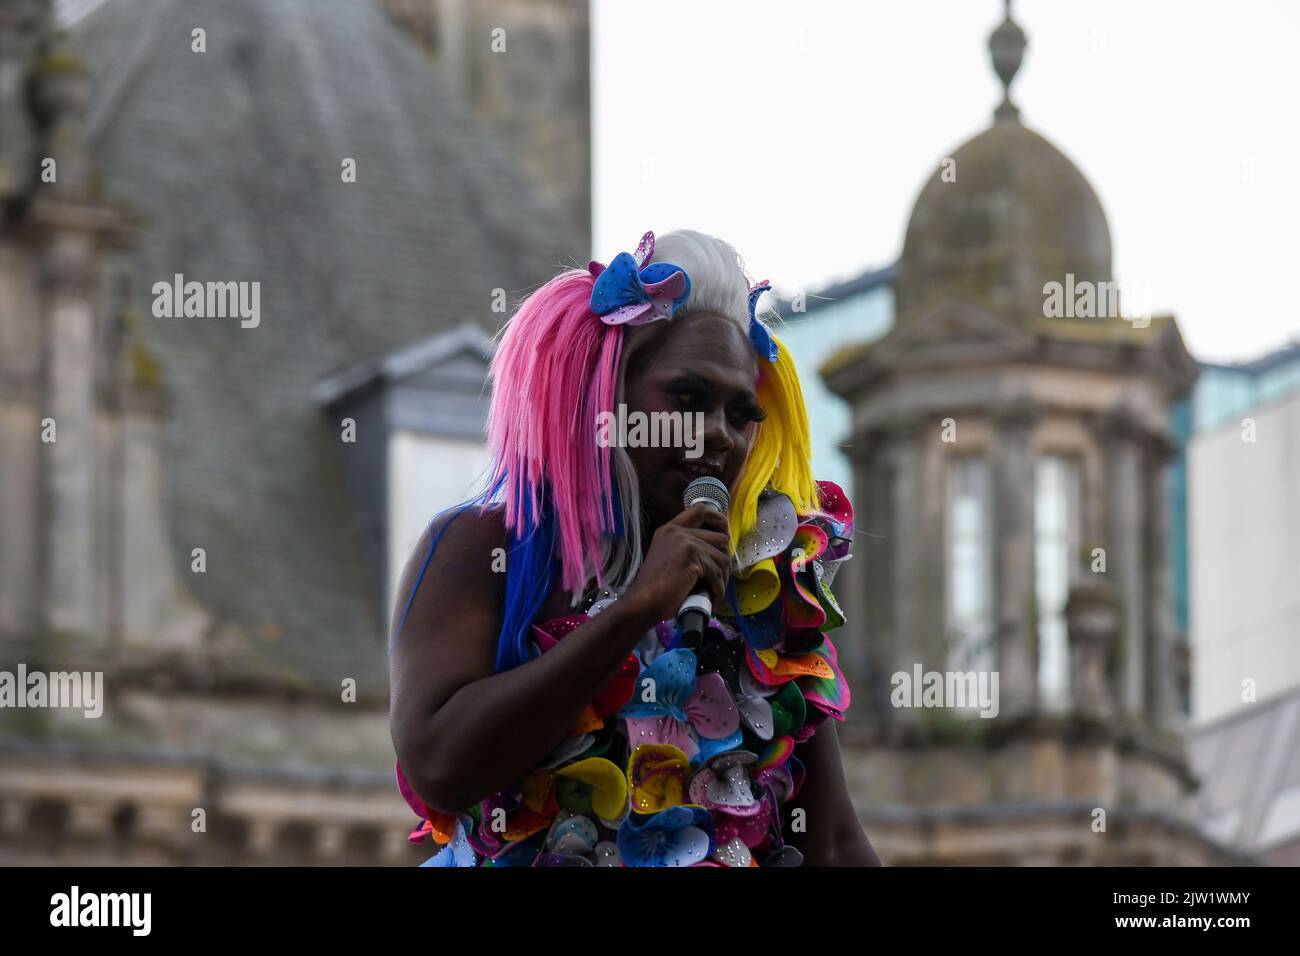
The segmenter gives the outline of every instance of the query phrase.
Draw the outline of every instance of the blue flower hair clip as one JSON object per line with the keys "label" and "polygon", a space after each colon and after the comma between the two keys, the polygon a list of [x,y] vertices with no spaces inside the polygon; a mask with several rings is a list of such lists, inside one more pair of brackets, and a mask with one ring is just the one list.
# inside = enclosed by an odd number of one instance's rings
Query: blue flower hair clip
{"label": "blue flower hair clip", "polygon": [[[588,271],[596,280],[591,292],[589,309],[608,325],[640,325],[660,319],[671,319],[684,307],[689,298],[691,286],[689,276],[680,266],[665,262],[648,263],[653,256],[655,241],[653,231],[648,231],[643,236],[634,253],[620,252],[608,266],[594,260],[588,263]],[[770,281],[764,279],[750,288],[748,296],[748,334],[756,353],[774,365],[779,357],[779,345],[756,315],[757,302],[763,293],[770,290]]]}
{"label": "blue flower hair clip", "polygon": [[750,288],[748,299],[748,309],[749,319],[748,334],[757,354],[774,365],[778,358],[778,344],[767,329],[758,319],[756,315],[756,304],[763,293],[770,290],[770,281],[765,279]]}
{"label": "blue flower hair clip", "polygon": [[620,253],[607,266],[592,259],[587,269],[596,280],[590,299],[590,310],[608,325],[640,325],[660,319],[671,319],[687,302],[690,292],[690,279],[681,267],[665,262],[646,263],[654,254],[654,232],[647,232],[642,238],[634,255],[626,252]]}

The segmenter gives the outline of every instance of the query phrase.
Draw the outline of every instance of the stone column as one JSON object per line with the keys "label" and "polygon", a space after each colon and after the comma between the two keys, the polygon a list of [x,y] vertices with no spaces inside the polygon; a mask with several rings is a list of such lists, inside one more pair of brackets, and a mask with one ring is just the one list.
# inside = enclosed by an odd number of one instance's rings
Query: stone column
{"label": "stone column", "polygon": [[1147,443],[1146,468],[1146,490],[1148,505],[1147,565],[1150,576],[1150,645],[1148,659],[1151,671],[1147,684],[1151,696],[1149,713],[1152,724],[1159,730],[1181,737],[1183,719],[1180,711],[1175,648],[1176,632],[1170,533],[1171,524],[1168,479],[1168,465],[1177,452],[1175,443],[1165,434],[1151,434]]}
{"label": "stone column", "polygon": [[1022,396],[990,410],[996,436],[991,463],[993,479],[993,539],[995,624],[997,639],[997,665],[1000,675],[1001,715],[1009,716],[1037,709],[1037,629],[1034,582],[1034,461],[1029,437],[1040,412],[1030,399]]}
{"label": "stone column", "polygon": [[195,844],[196,835],[192,829],[192,808],[174,803],[170,794],[164,797],[145,791],[147,795],[138,802],[135,830],[137,842],[147,842],[172,851]]}
{"label": "stone column", "polygon": [[883,432],[877,429],[856,435],[849,447],[853,471],[852,487],[846,489],[854,506],[853,557],[839,569],[831,587],[847,618],[844,626],[831,634],[839,655],[839,664],[851,686],[853,704],[847,713],[850,723],[867,722],[877,717],[888,704],[885,643],[887,639],[890,588],[889,525],[893,507],[887,482],[886,444]]}
{"label": "stone column", "polygon": [[68,837],[71,841],[81,844],[105,841],[110,837],[112,830],[112,818],[113,808],[108,802],[91,797],[83,799],[69,800],[70,813]]}
{"label": "stone column", "polygon": [[29,0],[7,0],[0,4],[0,202],[6,203],[26,194],[37,179],[38,169],[37,162],[38,132],[35,119],[27,103],[31,64],[37,48],[48,29],[49,10],[47,5]]}
{"label": "stone column", "polygon": [[315,851],[317,860],[326,864],[336,863],[344,848],[347,833],[345,825],[336,821],[319,823],[316,829]]}
{"label": "stone column", "polygon": [[91,234],[71,231],[52,233],[44,262],[46,353],[42,417],[55,420],[55,440],[44,446],[43,490],[47,513],[45,557],[45,620],[50,630],[92,633],[100,620],[96,582],[96,492],[99,475],[96,446],[95,315],[92,298],[96,283],[96,252]]}
{"label": "stone column", "polygon": [[411,857],[410,844],[406,837],[406,833],[398,827],[390,825],[382,829],[380,856],[381,862],[386,865],[399,865],[408,861]]}
{"label": "stone column", "polygon": [[27,809],[25,798],[17,792],[8,792],[0,802],[0,833],[7,834],[12,838],[20,833],[26,821]]}
{"label": "stone column", "polygon": [[247,820],[249,837],[247,847],[249,862],[260,863],[270,862],[275,850],[277,834],[281,821],[273,818],[260,817]]}
{"label": "stone column", "polygon": [[1139,441],[1141,433],[1140,423],[1129,409],[1121,407],[1102,417],[1090,419],[1090,423],[1104,450],[1107,478],[1106,497],[1107,571],[1115,585],[1120,617],[1119,653],[1121,662],[1116,691],[1120,713],[1139,720],[1146,709],[1144,697],[1146,692],[1145,608],[1149,599],[1143,549],[1143,528],[1148,502]]}
{"label": "stone column", "polygon": [[103,468],[97,448],[98,371],[101,367],[96,331],[103,245],[119,225],[122,213],[91,202],[91,167],[81,125],[89,90],[89,76],[59,44],[40,67],[33,92],[49,118],[44,147],[58,166],[54,183],[43,184],[32,209],[33,224],[42,244],[44,351],[42,418],[54,419],[56,439],[46,445],[42,481],[46,523],[43,556],[45,623],[50,630],[85,634],[105,632],[105,590],[98,585],[97,568],[105,562],[104,534],[97,519]]}
{"label": "stone column", "polygon": [[[889,457],[892,475],[892,506],[888,546],[892,557],[890,641],[884,676],[888,691],[891,674],[898,671],[913,672],[913,665],[919,661],[925,670],[937,666],[925,656],[931,643],[924,632],[925,610],[919,583],[928,570],[924,565],[924,548],[919,532],[921,521],[921,436],[915,423],[899,422],[890,427]],[[918,716],[914,710],[890,708],[890,714],[895,721],[913,719]]]}

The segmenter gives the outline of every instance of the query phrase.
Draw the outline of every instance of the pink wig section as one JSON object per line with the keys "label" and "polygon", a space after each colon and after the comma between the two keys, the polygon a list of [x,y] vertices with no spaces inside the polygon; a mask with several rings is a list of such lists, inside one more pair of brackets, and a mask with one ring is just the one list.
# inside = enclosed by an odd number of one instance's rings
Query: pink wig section
{"label": "pink wig section", "polygon": [[564,590],[579,593],[594,573],[599,587],[606,587],[601,566],[602,538],[615,532],[616,522],[609,447],[600,447],[595,437],[599,412],[613,412],[623,329],[603,323],[588,307],[595,279],[585,270],[569,270],[553,278],[526,299],[506,327],[490,364],[489,377],[493,384],[487,429],[493,466],[492,484],[502,479],[507,528],[517,535],[529,533],[538,523],[544,489],[548,488],[557,523]]}

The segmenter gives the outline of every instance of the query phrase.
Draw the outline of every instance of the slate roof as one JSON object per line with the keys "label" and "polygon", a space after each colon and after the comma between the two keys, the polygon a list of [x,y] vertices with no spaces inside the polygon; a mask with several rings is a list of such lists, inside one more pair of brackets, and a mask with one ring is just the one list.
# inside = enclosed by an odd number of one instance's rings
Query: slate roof
{"label": "slate roof", "polygon": [[[492,289],[505,288],[511,304],[563,267],[585,264],[590,249],[578,247],[578,233],[525,182],[502,149],[449,92],[434,63],[371,3],[349,0],[109,0],[73,27],[71,42],[95,78],[86,134],[108,198],[125,201],[144,218],[133,291],[148,346],[159,361],[171,402],[166,428],[167,507],[177,571],[222,623],[275,639],[252,640],[257,670],[337,686],[340,676],[387,681],[381,609],[364,566],[343,475],[338,423],[327,421],[311,392],[328,375],[471,320],[494,332],[503,316],[491,311]],[[198,281],[261,281],[261,324],[247,330],[234,318],[155,318],[151,286],[176,274]],[[190,574],[191,548],[207,549],[207,573]],[[357,160],[357,183],[341,181],[343,157]],[[206,29],[207,52],[191,52],[191,30]]]}
{"label": "slate roof", "polygon": [[468,351],[480,357],[485,365],[490,362],[494,351],[494,342],[478,325],[467,322],[391,353],[359,363],[330,376],[318,383],[313,392],[314,399],[322,405],[337,405],[373,389],[387,387],[449,359],[462,351]]}
{"label": "slate roof", "polygon": [[1192,728],[1189,741],[1192,764],[1203,783],[1197,795],[1197,813],[1213,836],[1242,850],[1261,855],[1269,864],[1291,866],[1300,864],[1300,730],[1300,686],[1263,701],[1252,703],[1216,720]]}

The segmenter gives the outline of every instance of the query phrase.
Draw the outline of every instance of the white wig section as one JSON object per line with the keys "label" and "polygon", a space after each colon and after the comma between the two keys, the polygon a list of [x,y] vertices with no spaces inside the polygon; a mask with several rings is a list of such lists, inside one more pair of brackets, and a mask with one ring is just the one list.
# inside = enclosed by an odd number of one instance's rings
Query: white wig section
{"label": "white wig section", "polygon": [[[654,254],[649,261],[672,263],[682,268],[690,279],[691,291],[683,312],[671,321],[682,321],[688,312],[713,312],[735,321],[742,332],[748,333],[748,295],[750,283],[740,256],[730,244],[716,237],[693,230],[677,230],[656,237]],[[625,531],[625,540],[606,539],[601,556],[603,573],[615,591],[621,593],[635,578],[642,560],[642,541],[656,529],[644,527],[638,478],[631,459],[624,448],[613,448],[611,457],[614,481],[619,498]],[[623,341],[617,378],[616,403],[624,404],[626,373],[631,357],[664,330],[662,320],[626,329]],[[571,596],[574,607],[580,603],[582,595]]]}
{"label": "white wig section", "polygon": [[681,267],[690,279],[691,289],[685,311],[707,311],[716,313],[734,320],[744,332],[748,332],[748,301],[749,283],[741,257],[731,245],[723,240],[694,230],[677,230],[656,238],[655,251],[650,261],[672,263]]}

